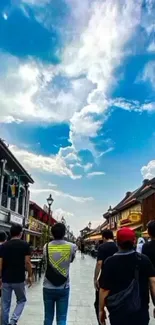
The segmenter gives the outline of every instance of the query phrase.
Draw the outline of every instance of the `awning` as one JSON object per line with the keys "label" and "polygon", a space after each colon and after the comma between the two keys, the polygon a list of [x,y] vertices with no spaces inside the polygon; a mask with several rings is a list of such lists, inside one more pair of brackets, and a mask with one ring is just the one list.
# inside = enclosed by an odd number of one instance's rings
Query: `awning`
{"label": "awning", "polygon": [[41,236],[41,233],[39,232],[33,231],[28,229],[24,229],[24,231],[27,235],[28,234],[39,237]]}
{"label": "awning", "polygon": [[121,226],[118,230],[125,227],[129,228],[133,230],[135,230],[142,227],[144,225],[140,224],[128,224],[130,223],[126,224],[125,226],[125,224]]}
{"label": "awning", "polygon": [[102,240],[102,235],[98,234],[100,235],[91,236],[85,239],[85,241],[91,241]]}

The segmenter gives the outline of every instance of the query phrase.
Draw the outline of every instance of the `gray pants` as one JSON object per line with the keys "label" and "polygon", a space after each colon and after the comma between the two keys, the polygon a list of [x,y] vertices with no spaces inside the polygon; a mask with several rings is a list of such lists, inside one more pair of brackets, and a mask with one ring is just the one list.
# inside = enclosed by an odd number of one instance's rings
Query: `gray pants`
{"label": "gray pants", "polygon": [[[24,283],[15,283],[17,284],[9,283],[3,283],[2,288],[2,300],[1,298],[2,304],[2,325],[6,325],[10,324],[13,325],[17,324],[18,321],[22,313],[26,302],[25,285]],[[13,290],[14,292],[16,297],[17,303],[9,323],[9,316],[11,304],[12,294]]]}

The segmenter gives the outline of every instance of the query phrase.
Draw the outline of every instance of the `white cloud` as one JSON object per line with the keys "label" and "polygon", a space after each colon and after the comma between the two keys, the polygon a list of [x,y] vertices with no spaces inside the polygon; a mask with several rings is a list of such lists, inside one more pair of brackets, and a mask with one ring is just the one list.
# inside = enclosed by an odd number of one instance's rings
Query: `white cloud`
{"label": "white cloud", "polygon": [[51,0],[23,0],[21,1],[25,4],[39,6],[44,6],[46,4],[50,3]]}
{"label": "white cloud", "polygon": [[155,52],[155,41],[154,41],[149,45],[147,50],[149,51],[147,52]]}
{"label": "white cloud", "polygon": [[102,152],[98,155],[98,158],[100,158],[106,154],[113,151],[114,149],[114,147],[109,147],[108,149]]}
{"label": "white cloud", "polygon": [[154,90],[155,88],[155,60],[148,62],[145,67],[142,75],[142,81],[146,82],[150,82],[151,85]]}
{"label": "white cloud", "polygon": [[155,102],[146,102],[142,104],[138,101],[131,100],[127,100],[124,98],[115,98],[112,103],[114,107],[117,107],[128,111],[132,111],[141,112],[146,111],[151,112],[155,110]]}
{"label": "white cloud", "polygon": [[25,167],[30,169],[33,170],[37,170],[40,172],[46,172],[61,176],[68,176],[73,179],[77,179],[81,178],[81,175],[77,175],[73,174],[72,170],[68,168],[64,158],[61,156],[61,152],[58,154],[54,156],[48,156],[38,155],[34,153],[19,148],[15,146],[11,145],[10,149],[17,158]]}
{"label": "white cloud", "polygon": [[[120,64],[125,54],[124,47],[130,39],[141,19],[141,12],[140,1],[125,1],[122,7],[119,0],[96,1],[91,4],[87,0],[84,5],[79,0],[73,5],[72,0],[67,0],[68,4],[72,7],[72,15],[74,30],[74,36],[69,44],[66,45],[61,65],[56,67],[35,62],[29,59],[27,63],[20,62],[17,58],[5,56],[1,54],[0,62],[6,62],[0,81],[0,103],[1,109],[0,116],[6,119],[7,116],[11,117],[13,122],[18,119],[38,123],[39,121],[48,123],[55,122],[68,122],[71,128],[70,135],[70,139],[75,149],[78,150],[87,148],[97,155],[93,145],[90,140],[90,137],[96,137],[102,125],[106,118],[107,110],[110,106],[107,98],[110,94],[113,87],[117,81],[114,76],[114,71]],[[70,85],[68,89],[55,89],[52,83],[53,77],[59,74],[67,77],[70,81]],[[41,1],[29,0],[23,0],[23,3],[27,3],[35,5],[46,4],[48,0]],[[72,81],[69,77],[73,77]]]}
{"label": "white cloud", "polygon": [[85,74],[87,79],[91,81],[95,88],[88,94],[87,101],[87,105],[82,108],[79,112],[75,112],[71,120],[71,127],[70,138],[73,144],[84,149],[87,145],[92,152],[92,144],[89,143],[89,137],[95,137],[100,128],[103,123],[103,118],[97,119],[97,114],[99,118],[106,111],[109,106],[106,98],[116,81],[114,77],[114,71],[116,67],[118,67],[124,55],[124,46],[129,40],[137,25],[140,21],[140,3],[132,1],[125,1],[124,6],[121,6],[119,1],[113,1],[108,0],[103,2],[95,2],[90,8],[91,16],[88,23],[79,40],[74,41],[66,51],[64,55],[64,62],[66,74],[71,77],[73,77]]}
{"label": "white cloud", "polygon": [[70,218],[74,217],[74,214],[68,211],[63,210],[62,208],[57,208],[59,209],[55,209],[53,215],[56,220],[61,221],[62,216],[63,217],[68,220]]}
{"label": "white cloud", "polygon": [[32,194],[36,193],[35,194],[45,193],[47,192],[48,194],[50,190],[54,196],[57,197],[63,197],[69,199],[78,203],[82,203],[89,202],[94,200],[93,197],[84,197],[74,196],[68,193],[57,190],[46,188],[35,188],[31,187],[31,192]]}
{"label": "white cloud", "polygon": [[155,160],[151,160],[153,161],[150,161],[147,165],[142,167],[141,170],[142,175],[144,179],[150,179],[154,177],[155,177]]}
{"label": "white cloud", "polygon": [[88,176],[86,177],[91,178],[95,176],[98,176],[105,175],[105,173],[101,171],[97,171],[95,172],[91,172],[86,175]]}

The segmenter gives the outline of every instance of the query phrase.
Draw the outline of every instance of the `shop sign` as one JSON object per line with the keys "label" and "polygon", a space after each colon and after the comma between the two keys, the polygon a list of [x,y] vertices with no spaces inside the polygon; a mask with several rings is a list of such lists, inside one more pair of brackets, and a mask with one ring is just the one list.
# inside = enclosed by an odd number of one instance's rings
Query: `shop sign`
{"label": "shop sign", "polygon": [[22,226],[23,226],[23,218],[20,217],[11,213],[10,216],[10,222],[13,223],[18,224]]}
{"label": "shop sign", "polygon": [[41,233],[43,229],[43,227],[42,223],[41,223],[37,220],[35,218],[31,217],[30,220],[29,229],[33,231],[40,232]]}

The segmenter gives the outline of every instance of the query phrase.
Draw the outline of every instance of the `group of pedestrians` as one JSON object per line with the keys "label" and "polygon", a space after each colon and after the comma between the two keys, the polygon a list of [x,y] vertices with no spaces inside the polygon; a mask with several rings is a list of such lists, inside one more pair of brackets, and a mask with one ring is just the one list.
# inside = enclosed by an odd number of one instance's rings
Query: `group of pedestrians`
{"label": "group of pedestrians", "polygon": [[[13,225],[10,230],[10,238],[8,241],[5,232],[0,232],[0,277],[1,301],[1,311],[2,325],[17,325],[24,308],[26,301],[26,293],[25,286],[31,287],[33,278],[31,262],[31,252],[30,245],[22,239],[23,231],[21,225]],[[75,257],[76,249],[76,245],[65,241],[66,228],[64,224],[58,223],[52,227],[52,236],[53,240],[45,245],[44,250],[44,256],[46,267],[45,275],[43,283],[44,320],[44,325],[52,325],[54,320],[55,308],[56,306],[56,313],[57,325],[66,325],[67,314],[70,288],[69,277],[69,269],[70,263],[72,263]],[[10,315],[10,311],[12,295],[14,291],[16,298],[16,306],[11,317]]]}
{"label": "group of pedestrians", "polygon": [[94,283],[96,291],[96,296],[95,307],[98,323],[102,325],[106,324],[107,310],[108,312],[111,325],[148,325],[150,317],[149,314],[149,294],[155,307],[155,221],[151,221],[148,225],[148,233],[151,240],[146,243],[141,243],[141,251],[136,248],[136,236],[134,231],[129,228],[123,228],[117,231],[117,245],[114,241],[112,230],[105,230],[103,233],[103,244],[99,247],[94,279]]}

